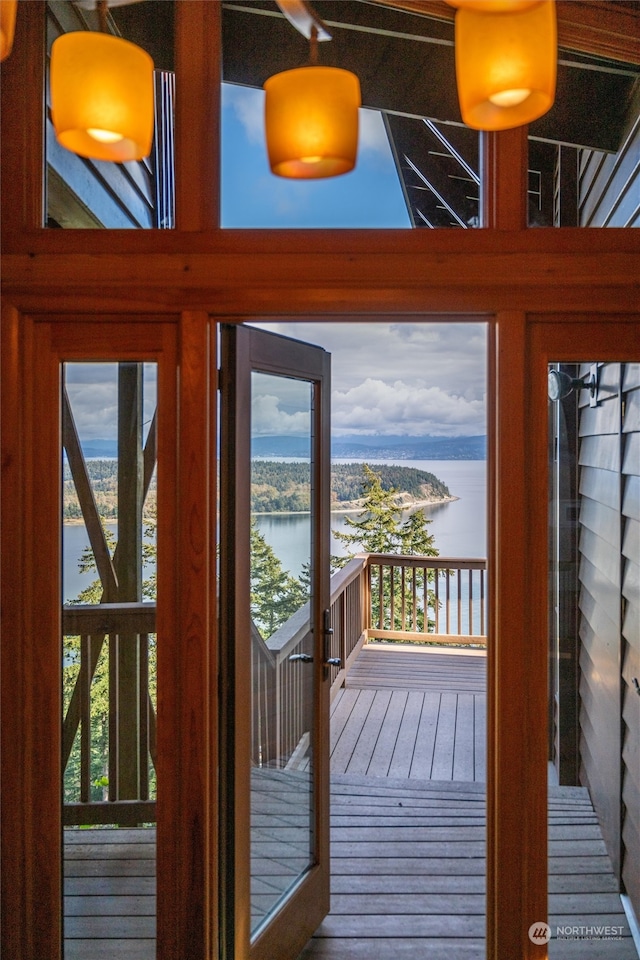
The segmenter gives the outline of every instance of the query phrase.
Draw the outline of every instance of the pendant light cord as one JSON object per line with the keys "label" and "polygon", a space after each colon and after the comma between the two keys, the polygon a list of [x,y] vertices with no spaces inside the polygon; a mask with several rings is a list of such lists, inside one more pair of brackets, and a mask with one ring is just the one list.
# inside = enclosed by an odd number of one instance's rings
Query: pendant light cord
{"label": "pendant light cord", "polygon": [[309,64],[313,66],[318,65],[318,28],[314,23],[311,28],[310,47]]}
{"label": "pendant light cord", "polygon": [[108,12],[108,5],[107,0],[98,0],[97,5],[97,9],[99,21],[99,30],[103,33],[109,33],[107,18]]}

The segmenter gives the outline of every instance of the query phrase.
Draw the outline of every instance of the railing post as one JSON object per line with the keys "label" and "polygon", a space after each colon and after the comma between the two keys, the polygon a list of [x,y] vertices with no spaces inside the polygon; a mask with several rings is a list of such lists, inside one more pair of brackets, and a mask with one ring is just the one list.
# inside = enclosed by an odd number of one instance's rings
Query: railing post
{"label": "railing post", "polygon": [[364,570],[364,576],[361,577],[362,587],[362,597],[364,616],[364,625],[367,632],[371,627],[371,595],[372,591],[371,584],[371,572],[372,568],[368,557],[366,563]]}
{"label": "railing post", "polygon": [[347,609],[347,587],[341,595],[340,602],[340,618],[341,622],[340,643],[340,649],[339,654],[345,674],[345,684],[348,667],[347,662],[348,655],[347,650],[347,630],[348,626]]}

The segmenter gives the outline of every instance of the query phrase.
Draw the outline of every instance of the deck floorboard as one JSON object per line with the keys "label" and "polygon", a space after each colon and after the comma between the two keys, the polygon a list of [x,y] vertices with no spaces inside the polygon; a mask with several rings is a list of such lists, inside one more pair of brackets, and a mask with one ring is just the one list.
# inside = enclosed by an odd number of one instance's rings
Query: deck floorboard
{"label": "deck floorboard", "polygon": [[[301,956],[303,960],[485,960],[485,848],[484,657],[364,650],[346,689],[339,691],[332,705],[332,780],[331,784],[332,892],[331,911]],[[65,960],[155,960],[155,830],[65,830]],[[585,788],[549,788],[549,924],[621,926],[620,940],[551,940],[550,960],[638,960],[594,811]],[[255,916],[269,909],[308,858],[308,780],[305,772],[260,770],[252,775],[254,821],[252,902]],[[379,684],[381,667],[394,682]]]}
{"label": "deck floorboard", "polygon": [[[485,810],[484,785],[476,782],[440,782],[333,775],[332,780],[332,910],[302,954],[299,960],[410,960],[449,960],[453,956],[467,960],[485,960]],[[554,960],[637,960],[637,954],[586,789],[551,787],[549,793],[549,925],[605,925],[623,928],[620,940],[582,941],[552,939],[548,955]]]}
{"label": "deck floorboard", "polygon": [[334,701],[331,723],[331,769],[334,774],[355,773],[370,776],[444,780],[483,781],[486,773],[486,658],[481,650],[467,653],[391,647],[387,645],[365,645],[348,673],[347,684]]}

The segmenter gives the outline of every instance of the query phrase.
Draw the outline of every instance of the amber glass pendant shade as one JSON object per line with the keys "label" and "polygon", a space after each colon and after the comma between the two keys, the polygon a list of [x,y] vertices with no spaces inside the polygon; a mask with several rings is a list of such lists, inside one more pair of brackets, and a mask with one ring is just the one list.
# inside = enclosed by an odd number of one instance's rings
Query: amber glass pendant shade
{"label": "amber glass pendant shade", "polygon": [[455,54],[458,95],[463,121],[471,127],[489,131],[507,129],[527,124],[546,113],[554,102],[557,62],[557,34],[555,4],[552,0],[543,0],[534,7],[518,13],[483,13],[463,7],[457,11],[455,23]]}
{"label": "amber glass pendant shade", "polygon": [[12,48],[14,35],[17,10],[17,0],[0,0],[0,61],[3,61],[10,53]]}
{"label": "amber glass pendant shade", "polygon": [[278,176],[299,179],[313,179],[331,177],[347,173],[355,167],[358,142],[358,111],[361,101],[359,79],[352,73],[342,69],[320,66],[306,66],[274,75],[265,82],[265,128],[270,169]]}
{"label": "amber glass pendant shade", "polygon": [[465,8],[481,12],[497,13],[520,12],[540,4],[544,0],[445,0],[450,5],[457,8]]}
{"label": "amber glass pendant shade", "polygon": [[154,105],[153,60],[144,50],[126,40],[102,33],[79,31],[61,35],[52,44],[50,77],[52,117],[57,139],[66,148],[83,157],[119,162],[142,159],[150,154],[154,120]]}

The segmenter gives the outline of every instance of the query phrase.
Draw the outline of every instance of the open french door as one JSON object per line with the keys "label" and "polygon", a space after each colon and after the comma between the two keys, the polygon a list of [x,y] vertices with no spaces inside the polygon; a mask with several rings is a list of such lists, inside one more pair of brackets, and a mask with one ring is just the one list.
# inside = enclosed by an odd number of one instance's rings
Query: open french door
{"label": "open french door", "polygon": [[[222,942],[224,960],[286,960],[296,958],[329,909],[329,685],[327,659],[329,625],[330,356],[323,349],[240,324],[222,326],[220,483],[220,527],[221,698],[223,705],[221,757]],[[288,438],[287,476],[305,523],[295,525],[301,564],[297,570],[285,570],[259,528],[251,493],[265,486],[264,462],[283,446],[274,446],[274,436]]]}

